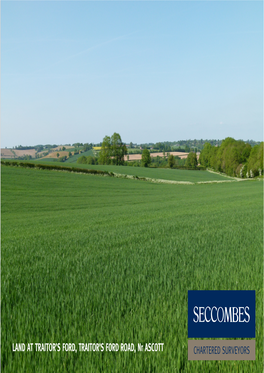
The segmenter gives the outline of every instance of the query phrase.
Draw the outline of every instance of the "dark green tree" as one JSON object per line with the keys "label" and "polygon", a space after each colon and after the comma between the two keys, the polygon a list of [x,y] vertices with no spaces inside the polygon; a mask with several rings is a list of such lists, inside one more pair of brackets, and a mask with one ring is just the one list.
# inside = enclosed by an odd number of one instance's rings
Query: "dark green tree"
{"label": "dark green tree", "polygon": [[96,162],[95,163],[95,158],[91,156],[87,156],[86,159],[87,164],[95,164]]}
{"label": "dark green tree", "polygon": [[195,168],[196,168],[196,167],[198,163],[196,155],[196,153],[192,152],[190,152],[187,157],[185,164],[186,167]]}
{"label": "dark green tree", "polygon": [[[251,154],[251,145],[241,140],[236,140],[230,137],[229,137],[222,141],[220,146],[215,146],[209,143],[205,144],[203,149],[201,152],[199,160],[201,164],[206,167],[211,167],[218,171],[224,172],[230,176],[237,176],[241,177],[246,175],[248,169],[247,166],[247,162]],[[257,172],[255,167],[255,171],[250,172],[254,174]]]}
{"label": "dark green tree", "polygon": [[106,165],[111,163],[111,157],[112,153],[111,148],[111,140],[109,136],[105,136],[103,140],[103,141],[100,152],[99,153],[99,164]]}
{"label": "dark green tree", "polygon": [[127,149],[125,145],[122,141],[121,137],[118,133],[114,133],[111,137],[107,136],[104,137],[99,154],[99,161],[98,159],[99,164],[108,164],[123,165],[124,163],[124,157],[127,153]]}
{"label": "dark green tree", "polygon": [[87,157],[83,156],[79,157],[77,160],[77,164],[87,164]]}
{"label": "dark green tree", "polygon": [[246,162],[246,161],[249,156],[251,150],[251,146],[250,145],[245,143],[241,140],[237,141],[236,140],[233,142],[229,142],[231,143],[227,144],[223,151],[221,158],[221,169],[227,174],[231,176],[238,176],[236,171],[239,165]]}
{"label": "dark green tree", "polygon": [[213,148],[211,144],[209,143],[205,143],[203,148],[200,154],[199,161],[202,166],[209,167],[211,166],[210,162],[210,158],[212,153],[212,148]]}
{"label": "dark green tree", "polygon": [[252,176],[263,175],[263,143],[262,141],[259,145],[255,145],[252,149],[248,160],[247,168],[249,171],[251,178]]}
{"label": "dark green tree", "polygon": [[91,149],[92,149],[92,144],[90,143],[91,144],[85,143],[83,146],[83,151],[85,152]]}
{"label": "dark green tree", "polygon": [[151,163],[151,158],[150,153],[148,149],[144,149],[142,153],[142,157],[141,162],[144,167],[148,167]]}
{"label": "dark green tree", "polygon": [[124,157],[127,153],[127,149],[125,144],[122,141],[121,137],[118,133],[114,133],[111,137],[111,142],[110,140],[111,145],[111,149],[112,163],[116,165],[123,165],[124,163]]}
{"label": "dark green tree", "polygon": [[171,153],[168,158],[168,164],[170,168],[173,168],[175,164],[175,158]]}

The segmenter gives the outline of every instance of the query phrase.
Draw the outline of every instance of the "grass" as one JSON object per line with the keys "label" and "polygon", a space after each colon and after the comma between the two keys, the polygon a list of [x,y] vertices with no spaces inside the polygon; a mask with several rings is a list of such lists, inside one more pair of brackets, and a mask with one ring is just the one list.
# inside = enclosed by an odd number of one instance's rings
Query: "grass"
{"label": "grass", "polygon": [[87,151],[80,154],[77,154],[72,156],[65,161],[65,163],[73,163],[77,162],[77,159],[82,156],[94,156],[94,151],[91,149]]}
{"label": "grass", "polygon": [[[262,301],[263,297],[262,230],[263,215],[262,208],[262,182],[235,183],[200,185],[163,185],[123,179],[2,166],[2,275],[1,296],[2,304],[1,363],[3,372],[243,372],[262,372],[263,354],[263,344]],[[187,291],[198,289],[208,289],[256,290],[256,361],[214,361],[210,362],[188,361],[187,352]],[[156,353],[144,352],[12,352],[12,342],[53,343],[97,343],[164,343],[164,351]]]}
{"label": "grass", "polygon": [[[182,181],[189,181],[194,182],[201,181],[224,180],[228,180],[225,176],[214,174],[207,171],[191,170],[186,170],[163,168],[147,168],[141,167],[123,166],[101,165],[78,165],[78,166],[87,168],[92,169],[104,170],[117,173],[131,175],[136,175],[140,177],[145,177],[161,179],[167,180]],[[74,166],[74,164],[71,165]]]}
{"label": "grass", "polygon": [[[186,170],[163,168],[149,168],[141,167],[123,166],[101,165],[92,165],[72,163],[68,166],[73,167],[90,169],[101,170],[126,175],[132,175],[140,177],[145,177],[159,179],[178,181],[200,182],[201,181],[219,181],[230,180],[230,178],[220,174],[212,173],[207,171],[191,170]],[[65,166],[69,165],[64,163],[58,162],[54,162],[54,165]],[[29,161],[35,163],[35,161]]]}
{"label": "grass", "polygon": [[22,162],[26,162],[41,163],[46,164],[44,163],[50,162],[54,162],[62,164],[62,162],[58,162],[57,159],[58,158],[38,158],[40,159],[36,159],[32,161],[33,160],[22,160]]}
{"label": "grass", "polygon": [[[80,154],[73,155],[64,162],[56,162],[57,158],[42,158],[34,160],[32,161],[35,163],[46,163],[47,161],[50,162],[50,161],[55,162],[61,165],[62,165],[66,163],[76,163],[78,158],[82,156],[94,156],[94,153],[92,149],[89,150]],[[66,151],[68,151],[67,149]]]}

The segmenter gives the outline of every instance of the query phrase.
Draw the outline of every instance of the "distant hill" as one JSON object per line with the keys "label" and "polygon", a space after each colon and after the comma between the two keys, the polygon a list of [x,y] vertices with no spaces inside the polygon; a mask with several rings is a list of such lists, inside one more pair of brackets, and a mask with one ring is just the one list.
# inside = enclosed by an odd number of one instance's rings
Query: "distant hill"
{"label": "distant hill", "polygon": [[[50,144],[42,145],[40,144],[32,146],[24,146],[20,145],[13,148],[1,148],[1,159],[40,159],[47,158],[57,159],[57,153],[59,153],[59,157],[68,157],[70,150],[73,155],[64,162],[69,163],[75,163],[80,156],[98,156],[101,144],[76,143],[71,145],[70,144],[64,145]],[[150,149],[150,153],[166,152],[164,153],[173,152],[182,152],[188,153],[191,151],[200,152],[204,147],[205,143],[209,143],[216,148],[220,147],[223,140],[209,139],[196,139],[190,140],[166,141],[155,143],[151,143],[139,144],[133,143],[128,144],[129,161],[133,159],[132,154],[137,154],[137,158],[144,148]],[[260,141],[248,140],[243,142],[250,144],[253,147],[260,144]]]}
{"label": "distant hill", "polygon": [[78,154],[74,155],[67,159],[64,163],[76,163],[78,158],[82,156],[94,156],[94,151],[91,149],[87,151],[80,154]]}
{"label": "distant hill", "polygon": [[36,150],[34,149],[23,149],[25,150],[17,149],[9,149],[1,148],[1,158],[10,159],[23,158],[27,156],[31,156],[29,157],[34,158],[36,157]]}

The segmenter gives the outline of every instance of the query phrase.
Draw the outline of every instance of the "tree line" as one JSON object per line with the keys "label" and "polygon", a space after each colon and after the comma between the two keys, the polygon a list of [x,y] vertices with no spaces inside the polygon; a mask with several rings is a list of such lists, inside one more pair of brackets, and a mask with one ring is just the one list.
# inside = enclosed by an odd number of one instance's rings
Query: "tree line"
{"label": "tree line", "polygon": [[201,165],[212,168],[216,171],[223,172],[230,176],[245,177],[254,177],[263,174],[263,142],[252,147],[250,144],[240,140],[236,140],[230,137],[224,139],[219,147],[212,146],[210,143],[206,143],[200,154],[199,160]]}
{"label": "tree line", "polygon": [[120,134],[115,133],[111,136],[105,136],[101,145],[101,149],[98,157],[92,156],[82,156],[78,158],[77,163],[81,164],[104,165],[124,165],[138,167],[142,166],[145,167],[163,167],[178,168],[199,169],[203,169],[203,167],[197,167],[198,163],[196,153],[192,152],[189,153],[187,159],[181,159],[180,157],[171,155],[168,152],[167,154],[163,151],[164,156],[151,157],[150,152],[147,148],[143,148],[141,160],[137,161],[125,161],[125,157],[127,154],[127,147],[122,141]]}
{"label": "tree line", "polygon": [[202,166],[198,166],[198,162],[197,160],[196,153],[192,152],[189,153],[187,159],[182,159],[178,156],[174,156],[171,154],[163,152],[163,157],[161,156],[154,157],[150,155],[150,152],[147,148],[143,149],[142,154],[141,160],[129,161],[129,156],[127,156],[127,149],[125,144],[123,143],[120,134],[114,133],[111,137],[107,136],[104,137],[99,155],[100,156],[80,156],[77,161],[78,164],[105,165],[122,165],[136,167],[155,167],[164,168],[199,169],[206,169]]}
{"label": "tree line", "polygon": [[199,158],[199,165],[195,152],[189,152],[188,157],[183,160],[168,153],[161,157],[151,157],[150,152],[147,148],[143,149],[141,160],[129,162],[124,160],[127,153],[126,145],[122,141],[121,137],[117,132],[110,136],[105,136],[102,143],[101,150],[98,157],[86,156],[81,156],[76,163],[115,165],[144,166],[142,167],[168,167],[172,168],[201,169],[211,168],[216,171],[223,172],[230,176],[245,177],[254,177],[263,174],[263,142],[252,147],[249,143],[229,137],[221,141],[221,146],[212,145],[212,142],[205,143]]}

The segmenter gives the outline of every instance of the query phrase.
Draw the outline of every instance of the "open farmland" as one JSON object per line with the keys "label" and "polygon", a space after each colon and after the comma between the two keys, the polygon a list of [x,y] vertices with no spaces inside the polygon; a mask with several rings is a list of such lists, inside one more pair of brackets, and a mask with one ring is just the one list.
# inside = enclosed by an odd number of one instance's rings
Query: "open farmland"
{"label": "open farmland", "polygon": [[[2,166],[2,273],[1,298],[2,304],[1,363],[3,372],[177,372],[262,372],[263,346],[262,301],[263,297],[262,244],[262,195],[263,181],[237,182],[220,184],[170,185],[153,184],[139,181],[79,174]],[[187,362],[187,290],[210,290],[256,290],[256,361],[197,361]],[[12,342],[35,343],[74,343],[78,349],[78,343],[143,343],[156,342],[164,343],[164,352],[158,352],[12,352]],[[186,172],[188,181],[196,171],[163,170],[170,173]],[[140,169],[147,175],[152,169]],[[199,175],[206,175],[210,173],[197,171]]]}
{"label": "open farmland", "polygon": [[57,151],[55,152],[50,153],[46,156],[42,158],[44,159],[49,158],[58,158],[57,155],[58,153],[59,155],[59,157],[66,156],[68,156],[69,152],[70,151]]}
{"label": "open farmland", "polygon": [[23,157],[27,155],[32,156],[30,157],[35,158],[36,154],[36,150],[34,149],[27,149],[23,150],[17,149],[7,149],[1,148],[1,158],[7,158],[11,159],[14,158]]}
{"label": "open farmland", "polygon": [[84,156],[94,156],[94,151],[91,149],[87,151],[80,154],[73,155],[64,162],[66,163],[75,163],[79,157]]}
{"label": "open farmland", "polygon": [[13,150],[17,157],[23,157],[27,155],[29,155],[33,158],[35,158],[36,154],[36,150],[34,149],[27,149],[23,150],[15,149]]}
{"label": "open farmland", "polygon": [[15,156],[14,152],[9,149],[1,148],[1,157],[2,159],[7,158],[12,159],[10,158],[15,158]]}
{"label": "open farmland", "polygon": [[[179,152],[165,152],[165,156],[167,157],[167,154],[180,157],[182,159],[183,159],[187,158],[189,153]],[[127,160],[127,156],[129,157],[129,161],[140,160],[142,159],[142,154],[128,154],[125,156],[125,160]],[[158,152],[156,153],[150,153],[151,158],[152,157],[156,157],[158,156],[163,158],[164,156],[163,152]],[[199,160],[199,155],[197,152],[197,156]]]}
{"label": "open farmland", "polygon": [[51,149],[54,151],[62,151],[63,147],[64,148],[69,151],[72,149],[74,149],[74,146],[62,145],[60,145],[54,148]]}
{"label": "open farmland", "polygon": [[[138,167],[124,166],[102,165],[92,165],[72,163],[69,165],[66,163],[54,162],[53,165],[63,166],[61,165],[67,166],[86,169],[99,170],[117,173],[117,174],[138,176],[139,177],[146,177],[156,179],[168,180],[177,181],[196,182],[209,181],[225,181],[230,180],[230,178],[220,174],[216,173],[212,173],[208,171],[190,170],[173,169],[165,168],[150,168]],[[35,164],[40,163],[45,163],[45,159],[44,159],[34,162]]]}

